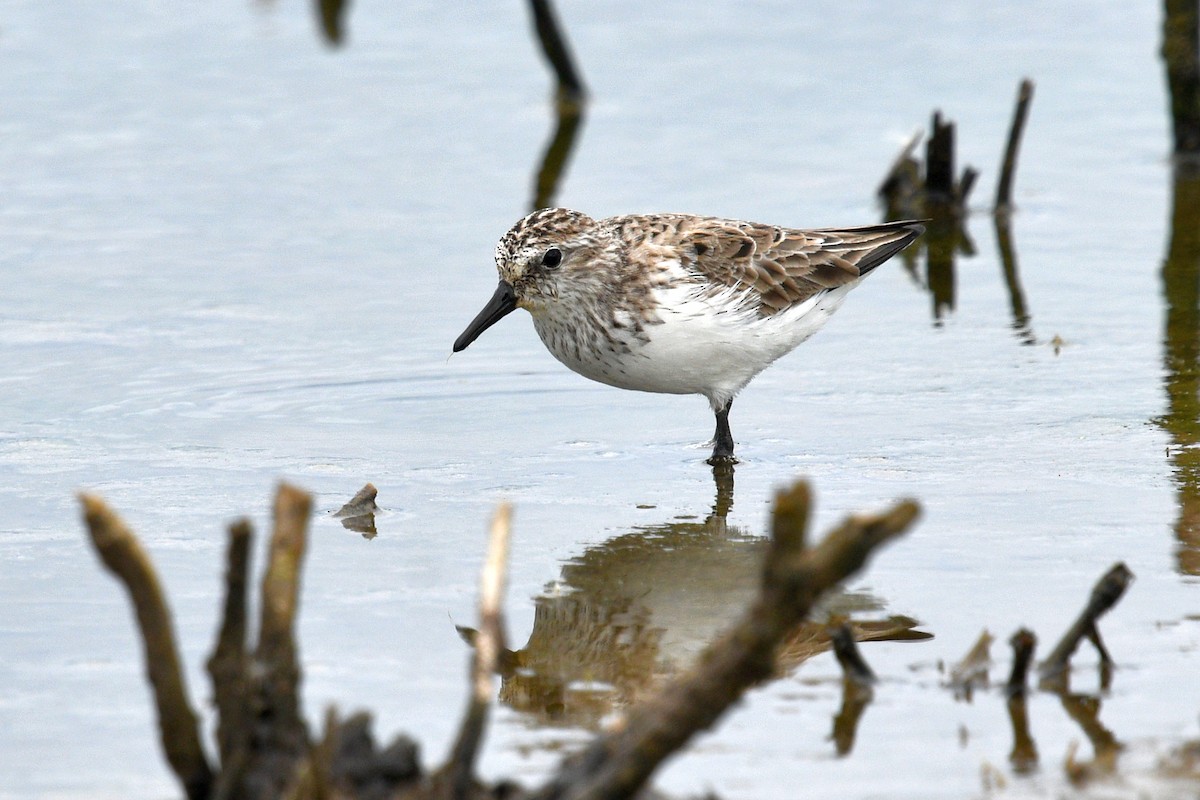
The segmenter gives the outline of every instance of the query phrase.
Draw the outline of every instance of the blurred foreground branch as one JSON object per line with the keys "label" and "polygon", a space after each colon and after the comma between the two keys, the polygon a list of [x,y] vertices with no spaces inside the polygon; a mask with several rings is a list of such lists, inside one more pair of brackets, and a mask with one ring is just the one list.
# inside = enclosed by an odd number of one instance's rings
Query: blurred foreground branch
{"label": "blurred foreground branch", "polygon": [[632,709],[621,730],[601,737],[565,762],[548,784],[527,794],[508,782],[486,787],[473,776],[493,691],[491,680],[504,645],[501,606],[510,516],[506,506],[497,511],[481,585],[480,626],[471,673],[472,692],[457,742],[446,765],[423,776],[414,742],[400,736],[387,748],[377,749],[370,732],[370,716],[360,713],[344,719],[330,708],[322,736],[315,742],[304,722],[299,698],[301,676],[295,632],[302,565],[312,501],[308,494],[287,485],[279,487],[274,508],[274,526],[262,583],[260,638],[253,650],[245,644],[251,526],[244,520],[231,526],[222,621],[209,667],[217,709],[219,769],[211,768],[201,745],[196,715],[188,699],[166,604],[153,567],[134,536],[97,497],[82,495],[85,517],[99,555],[130,591],[136,609],[159,714],[164,749],[189,798],[385,798],[401,793],[410,798],[624,798],[636,795],[663,760],[717,720],[751,686],[772,676],[779,646],[825,592],[859,570],[876,549],[906,531],[919,514],[915,501],[902,501],[880,515],[850,517],[813,548],[806,543],[811,491],[802,481],[776,496],[771,546],[763,570],[759,596],[736,625],[708,647],[690,672],[665,687],[660,695]]}

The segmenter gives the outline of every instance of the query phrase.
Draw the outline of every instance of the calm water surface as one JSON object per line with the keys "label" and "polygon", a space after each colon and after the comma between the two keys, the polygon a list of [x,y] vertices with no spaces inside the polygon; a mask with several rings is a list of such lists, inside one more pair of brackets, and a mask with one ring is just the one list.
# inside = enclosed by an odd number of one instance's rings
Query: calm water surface
{"label": "calm water surface", "polygon": [[[84,5],[69,13],[37,3],[9,4],[0,27],[1,231],[0,355],[0,797],[166,797],[178,793],[160,755],[127,600],[85,545],[74,492],[101,492],[145,539],[169,589],[196,701],[209,695],[202,667],[215,629],[226,522],[251,513],[261,531],[275,482],[286,477],[318,495],[300,621],[307,710],[372,708],[381,738],[405,729],[421,739],[427,764],[442,759],[463,704],[468,653],[453,626],[471,623],[486,520],[501,497],[518,507],[508,610],[513,642],[527,642],[529,686],[509,680],[485,749],[483,772],[536,780],[622,700],[685,661],[749,596],[772,491],[799,475],[815,482],[818,527],[905,495],[923,500],[923,521],[834,602],[863,621],[909,614],[933,640],[863,646],[882,682],[846,758],[828,737],[842,698],[836,662],[824,653],[755,693],[659,776],[662,789],[735,797],[973,797],[985,792],[981,772],[1003,776],[1012,795],[1051,796],[1065,786],[1061,763],[1072,741],[1089,744],[1054,695],[1034,694],[1029,709],[1042,767],[1028,778],[1012,775],[1008,718],[996,692],[956,702],[936,666],[960,658],[985,626],[1001,639],[1026,624],[1050,647],[1104,569],[1124,559],[1139,579],[1102,628],[1120,667],[1099,716],[1141,767],[1199,730],[1197,559],[1179,545],[1200,493],[1186,462],[1195,436],[1192,264],[1172,302],[1183,324],[1167,351],[1161,271],[1171,233],[1172,187],[1156,5],[1123,3],[871,4],[560,4],[593,99],[557,200],[595,215],[677,209],[805,226],[875,221],[873,190],[900,146],[936,106],[957,121],[961,159],[983,170],[975,203],[989,200],[1019,78],[1038,81],[1019,171],[1013,232],[1028,322],[1017,324],[989,215],[967,221],[974,254],[958,256],[952,295],[932,296],[924,259],[879,270],[815,339],[757,379],[732,413],[742,457],[728,514],[703,461],[712,418],[702,399],[622,393],[569,374],[542,349],[525,314],[512,316],[452,360],[449,345],[493,290],[492,244],[529,207],[535,170],[552,128],[549,81],[518,5],[463,11],[445,4],[354,4],[347,47],[324,48],[309,10],[296,4]],[[379,488],[378,536],[368,541],[328,516],[368,480]],[[580,651],[621,646],[621,669],[574,672]],[[1075,688],[1097,692],[1093,651],[1083,648]]]}

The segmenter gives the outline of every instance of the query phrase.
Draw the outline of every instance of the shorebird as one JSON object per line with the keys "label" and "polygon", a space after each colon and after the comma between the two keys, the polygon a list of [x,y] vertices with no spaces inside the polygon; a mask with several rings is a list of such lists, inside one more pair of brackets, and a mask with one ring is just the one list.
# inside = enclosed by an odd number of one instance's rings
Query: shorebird
{"label": "shorebird", "polygon": [[728,413],[734,398],[758,373],[813,335],[866,275],[914,241],[925,230],[918,221],[900,221],[853,228],[794,229],[737,220],[682,214],[625,215],[596,220],[580,212],[563,208],[540,209],[517,222],[500,240],[494,253],[500,281],[492,298],[456,340],[452,351],[461,352],[483,332],[518,307],[530,311],[537,333],[551,354],[572,370],[588,378],[617,387],[651,392],[704,395],[717,418],[710,465],[736,463]]}

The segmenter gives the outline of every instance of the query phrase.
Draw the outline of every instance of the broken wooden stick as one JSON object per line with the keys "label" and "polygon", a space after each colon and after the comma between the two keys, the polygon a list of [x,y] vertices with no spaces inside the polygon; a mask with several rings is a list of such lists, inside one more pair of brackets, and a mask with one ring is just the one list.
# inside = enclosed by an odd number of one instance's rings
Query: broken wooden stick
{"label": "broken wooden stick", "polygon": [[1021,81],[1018,90],[1018,97],[1002,163],[995,202],[995,213],[1003,213],[1009,211],[1012,206],[1011,196],[1020,144],[1034,90],[1034,82],[1026,78]]}
{"label": "broken wooden stick", "polygon": [[129,593],[135,612],[143,645],[146,671],[153,690],[162,746],[168,762],[191,800],[201,800],[208,797],[213,781],[213,772],[201,744],[198,718],[189,698],[169,610],[153,564],[135,536],[118,516],[98,497],[84,493],[79,496],[94,547],[106,568],[115,575]]}
{"label": "broken wooden stick", "polygon": [[1005,688],[1007,694],[1011,697],[1023,695],[1027,692],[1027,677],[1029,668],[1031,664],[1037,640],[1036,635],[1030,630],[1023,628],[1017,631],[1010,639],[1010,644],[1013,650],[1013,661],[1010,675]]}
{"label": "broken wooden stick", "polygon": [[485,564],[481,574],[479,603],[480,625],[474,637],[471,676],[471,691],[466,712],[448,762],[433,779],[435,783],[448,786],[450,798],[466,798],[475,782],[474,766],[486,727],[488,713],[494,691],[493,676],[496,671],[504,641],[502,609],[512,512],[511,506],[506,503],[497,508],[492,521]]}
{"label": "broken wooden stick", "polygon": [[246,708],[247,684],[245,678],[247,671],[247,617],[249,550],[253,540],[253,532],[249,520],[241,519],[230,525],[225,578],[225,596],[221,623],[215,648],[207,663],[207,667],[214,689],[214,700],[217,711],[217,739],[220,762],[224,766],[232,763],[236,754],[244,749],[247,729]]}
{"label": "broken wooden stick", "polygon": [[1105,573],[1093,588],[1088,602],[1078,618],[1067,630],[1060,641],[1040,667],[1039,671],[1042,685],[1051,684],[1063,678],[1069,666],[1069,659],[1085,636],[1096,646],[1103,664],[1111,664],[1112,660],[1099,635],[1097,621],[1119,601],[1134,576],[1123,562],[1118,562]]}

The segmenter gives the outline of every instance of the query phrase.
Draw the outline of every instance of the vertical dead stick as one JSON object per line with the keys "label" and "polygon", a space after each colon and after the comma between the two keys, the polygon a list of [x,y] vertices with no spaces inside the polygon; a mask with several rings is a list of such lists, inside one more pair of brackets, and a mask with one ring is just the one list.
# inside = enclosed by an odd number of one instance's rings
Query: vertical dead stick
{"label": "vertical dead stick", "polygon": [[955,199],[958,205],[965,209],[967,205],[970,194],[977,180],[979,174],[976,169],[968,165],[964,168],[959,182],[955,191]]}
{"label": "vertical dead stick", "polygon": [[323,35],[327,44],[333,47],[337,47],[343,44],[345,32],[344,18],[349,5],[349,0],[317,0],[316,9]]}
{"label": "vertical dead stick", "polygon": [[[1092,635],[1098,619],[1119,601],[1134,576],[1124,563],[1118,562],[1103,575],[1093,589],[1088,603],[1078,618],[1065,633],[1058,644],[1040,667],[1040,677],[1043,682],[1051,682],[1059,678],[1065,673],[1071,656],[1082,638]],[[1106,651],[1101,650],[1102,659],[1107,656]]]}
{"label": "vertical dead stick", "polygon": [[1011,697],[1025,694],[1027,689],[1027,677],[1037,642],[1036,635],[1031,631],[1022,627],[1009,639],[1013,650],[1013,663],[1009,678],[1006,684],[1006,693]]}
{"label": "vertical dead stick", "polygon": [[1166,68],[1173,126],[1174,152],[1176,156],[1200,160],[1200,3],[1195,0],[1165,0],[1162,52]]}
{"label": "vertical dead stick", "polygon": [[201,745],[197,715],[190,703],[169,611],[153,565],[136,537],[120,519],[99,497],[81,493],[80,498],[93,544],[103,563],[125,586],[134,606],[143,643],[147,673],[153,689],[163,749],[171,767],[192,800],[208,797],[214,775]]}
{"label": "vertical dead stick", "polygon": [[904,532],[918,516],[918,505],[912,501],[902,501],[881,515],[852,517],[828,535],[818,547],[808,550],[804,546],[810,494],[806,484],[799,482],[776,497],[772,543],[767,555],[760,596],[737,624],[709,646],[688,673],[666,687],[658,697],[632,711],[623,729],[598,739],[566,762],[552,781],[534,793],[533,797],[563,799],[570,798],[631,797],[641,788],[661,762],[685,744],[696,732],[710,727],[747,688],[771,675],[778,645],[797,622],[804,618],[822,593],[861,568],[870,554],[879,546]]}
{"label": "vertical dead stick", "polygon": [[249,520],[241,519],[230,525],[225,580],[225,597],[217,644],[207,664],[207,668],[213,683],[215,704],[218,712],[217,740],[221,764],[225,768],[232,764],[234,753],[239,749],[246,726],[244,717],[246,705],[247,579],[249,563],[249,550],[254,536]]}
{"label": "vertical dead stick", "polygon": [[954,158],[955,136],[955,126],[953,122],[943,121],[940,111],[935,111],[931,124],[931,134],[926,146],[926,192],[931,198],[947,202],[951,201],[955,195],[954,183],[955,171]]}
{"label": "vertical dead stick", "polygon": [[474,779],[474,766],[485,729],[493,691],[493,677],[503,645],[502,607],[512,512],[510,504],[502,503],[496,511],[491,524],[487,556],[481,573],[479,606],[480,626],[474,641],[471,681],[472,689],[467,711],[448,762],[442,771],[452,798],[466,798]]}
{"label": "vertical dead stick", "polygon": [[578,72],[552,6],[550,0],[530,0],[530,4],[536,32],[544,53],[556,76],[560,98],[573,103],[580,103],[585,100],[586,90]]}
{"label": "vertical dead stick", "polygon": [[272,656],[278,648],[293,645],[293,628],[298,606],[301,567],[306,548],[306,530],[312,504],[311,496],[299,489],[282,483],[278,489],[274,506],[274,525],[266,567],[262,583],[262,603],[258,654],[260,658]]}
{"label": "vertical dead stick", "polygon": [[309,751],[309,733],[301,712],[300,689],[301,676],[294,633],[300,587],[301,568],[307,542],[307,526],[312,504],[311,496],[299,489],[282,483],[278,488],[274,504],[274,523],[262,585],[259,639],[254,657],[253,684],[246,714],[254,723],[247,754],[249,759],[243,792],[251,796],[274,796],[291,782],[294,765]]}
{"label": "vertical dead stick", "polygon": [[1010,129],[996,194],[995,207],[996,212],[1007,212],[1012,206],[1011,197],[1020,144],[1034,90],[1034,83],[1027,78],[1020,83],[1014,115]]}

